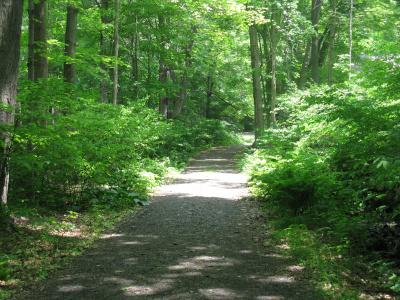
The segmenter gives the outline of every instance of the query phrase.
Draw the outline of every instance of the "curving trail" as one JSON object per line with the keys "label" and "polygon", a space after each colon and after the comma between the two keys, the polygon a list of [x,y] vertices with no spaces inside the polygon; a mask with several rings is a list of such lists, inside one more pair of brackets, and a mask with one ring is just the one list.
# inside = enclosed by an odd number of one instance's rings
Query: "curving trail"
{"label": "curving trail", "polygon": [[114,233],[105,235],[93,248],[75,260],[69,268],[58,273],[43,286],[42,290],[30,295],[29,299],[179,299],[254,299],[261,300],[284,299],[320,299],[306,283],[296,278],[301,278],[301,270],[287,259],[262,246],[260,242],[265,238],[263,234],[262,219],[255,204],[248,201],[240,200],[248,195],[245,176],[235,169],[235,156],[243,150],[242,146],[231,147],[220,147],[204,152],[191,161],[186,171],[178,176],[172,183],[158,188],[154,195],[152,203],[137,214],[121,223]]}

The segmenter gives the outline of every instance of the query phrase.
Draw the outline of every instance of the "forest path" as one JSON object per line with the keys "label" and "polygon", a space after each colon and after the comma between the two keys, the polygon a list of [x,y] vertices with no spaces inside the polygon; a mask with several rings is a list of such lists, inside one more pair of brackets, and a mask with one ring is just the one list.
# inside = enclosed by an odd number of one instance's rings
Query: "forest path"
{"label": "forest path", "polygon": [[301,271],[287,259],[262,246],[260,242],[264,239],[262,221],[256,203],[243,200],[248,194],[245,175],[235,169],[235,156],[245,148],[243,146],[215,147],[191,160],[186,172],[177,175],[173,183],[159,187],[154,195],[152,203],[133,216],[121,223],[113,233],[105,234],[95,246],[73,262],[71,266],[57,274],[29,299],[183,299],[255,299],[259,300],[286,299],[319,299],[303,281],[295,279],[301,277]]}

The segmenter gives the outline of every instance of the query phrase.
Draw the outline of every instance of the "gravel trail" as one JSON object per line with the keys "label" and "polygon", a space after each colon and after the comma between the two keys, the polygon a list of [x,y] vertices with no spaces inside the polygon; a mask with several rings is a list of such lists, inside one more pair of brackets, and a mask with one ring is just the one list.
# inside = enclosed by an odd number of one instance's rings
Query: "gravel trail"
{"label": "gravel trail", "polygon": [[57,273],[39,289],[26,299],[156,299],[251,299],[262,300],[285,299],[320,299],[302,279],[301,268],[292,264],[290,260],[277,254],[273,250],[261,245],[264,237],[263,219],[255,203],[244,200],[248,194],[245,175],[239,173],[235,167],[235,156],[243,150],[243,145],[230,147],[218,147],[202,153],[191,161],[186,171],[178,175],[172,183],[162,186],[155,191],[152,203],[133,216],[123,221],[113,233],[105,234],[93,247],[80,257],[76,258],[68,268]]}

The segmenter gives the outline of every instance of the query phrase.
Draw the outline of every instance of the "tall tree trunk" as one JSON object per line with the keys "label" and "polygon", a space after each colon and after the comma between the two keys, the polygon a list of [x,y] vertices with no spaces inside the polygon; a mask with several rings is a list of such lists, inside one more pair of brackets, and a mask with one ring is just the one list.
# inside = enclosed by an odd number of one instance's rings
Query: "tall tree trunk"
{"label": "tall tree trunk", "polygon": [[[160,99],[159,106],[159,112],[166,120],[168,117],[168,111],[169,101],[166,88],[164,86],[163,90],[163,94]],[[159,80],[161,84],[165,86],[167,84],[168,76],[169,71],[162,61],[160,59],[159,66]]]}
{"label": "tall tree trunk", "polygon": [[275,112],[277,96],[277,81],[276,77],[277,69],[277,56],[278,36],[278,32],[277,30],[275,14],[273,13],[271,25],[270,42],[271,64],[271,90],[270,111],[269,122],[272,127],[276,125],[276,114]]}
{"label": "tall tree trunk", "polygon": [[68,5],[67,10],[67,17],[65,37],[65,58],[66,60],[64,64],[64,80],[69,83],[76,83],[76,68],[74,60],[76,52],[77,27],[78,19],[78,14],[79,10],[72,5]]}
{"label": "tall tree trunk", "polygon": [[138,19],[136,15],[135,17],[135,30],[134,35],[132,39],[132,44],[133,50],[131,62],[132,71],[131,73],[132,77],[132,81],[134,82],[132,90],[135,96],[135,98],[138,98],[139,94],[138,82],[139,82],[139,46],[140,41],[138,27]]}
{"label": "tall tree trunk", "polygon": [[23,0],[2,0],[0,3],[0,58],[0,95],[2,106],[10,109],[4,110],[0,108],[0,121],[2,126],[9,126],[2,130],[2,140],[1,151],[2,155],[0,163],[0,193],[1,197],[0,206],[0,222],[9,227],[11,223],[8,214],[7,204],[8,200],[9,174],[9,166],[11,139],[10,137],[11,133],[7,129],[12,127],[14,120],[14,112],[16,104],[17,85],[18,69],[20,53],[20,39],[22,18],[23,4]]}
{"label": "tall tree trunk", "polygon": [[[47,33],[47,0],[39,0],[34,2],[34,77],[35,81],[48,78],[48,56]],[[55,111],[53,107],[49,107],[47,110],[50,114],[54,114]],[[43,124],[48,124],[45,120]]]}
{"label": "tall tree trunk", "polygon": [[[101,73],[100,85],[101,101],[103,103],[108,103],[109,101],[108,97],[109,93],[108,67],[103,61],[100,65]],[[111,21],[108,15],[109,5],[109,0],[101,0],[100,2],[101,20],[103,27],[107,27],[107,26]],[[103,58],[109,55],[109,48],[107,45],[107,37],[104,29],[102,29],[100,33],[100,54]]]}
{"label": "tall tree trunk", "polygon": [[47,4],[46,0],[40,0],[34,3],[34,68],[35,80],[46,78],[48,78],[48,69],[47,46]]}
{"label": "tall tree trunk", "polygon": [[329,85],[333,84],[334,80],[333,75],[333,69],[335,58],[335,42],[336,38],[337,20],[337,5],[336,0],[330,0],[331,10],[331,15],[332,13],[330,24],[329,44],[328,53],[328,67],[327,65],[328,71],[328,83]]}
{"label": "tall tree trunk", "polygon": [[250,41],[251,61],[252,70],[253,88],[254,107],[255,127],[255,137],[256,141],[261,136],[264,129],[263,108],[262,98],[261,77],[261,61],[260,52],[258,46],[258,41],[256,25],[252,24],[249,28]]}
{"label": "tall tree trunk", "polygon": [[206,97],[205,116],[207,119],[211,118],[211,103],[213,95],[214,85],[214,83],[212,75],[208,75],[207,78],[207,86]]}
{"label": "tall tree trunk", "polygon": [[260,62],[261,74],[261,79],[262,97],[263,103],[266,103],[267,101],[266,89],[267,89],[265,84],[266,82],[266,78],[268,75],[268,73],[265,73],[264,75],[263,70],[265,70],[266,69],[264,65],[266,61],[262,58],[266,57],[264,52],[265,48],[263,42],[262,31],[261,29],[258,33],[258,42],[260,53],[260,58],[261,64]]}
{"label": "tall tree trunk", "polygon": [[264,62],[264,68],[265,76],[263,85],[264,87],[263,94],[264,92],[264,107],[265,105],[267,111],[270,111],[270,105],[271,93],[270,89],[271,85],[271,80],[270,76],[267,75],[270,74],[271,66],[271,61],[269,37],[270,34],[268,25],[266,23],[262,28],[261,33],[262,41],[264,52],[263,58]]}
{"label": "tall tree trunk", "polygon": [[309,65],[310,60],[311,42],[308,42],[305,49],[302,65],[300,72],[300,76],[298,82],[298,88],[300,89],[304,89],[307,81],[307,76]]}
{"label": "tall tree trunk", "polygon": [[349,23],[349,80],[350,82],[352,78],[353,58],[353,16],[354,4],[354,0],[350,0],[350,4]]}
{"label": "tall tree trunk", "polygon": [[166,120],[168,117],[168,107],[169,101],[167,93],[166,84],[167,84],[168,76],[169,71],[165,63],[164,51],[166,50],[166,42],[163,30],[164,30],[165,26],[165,19],[163,16],[159,16],[158,19],[159,23],[160,37],[161,51],[159,61],[159,80],[161,84],[163,87],[163,94],[160,98],[159,105],[159,112]]}
{"label": "tall tree trunk", "polygon": [[119,73],[118,75],[119,69],[118,61],[119,59],[119,30],[120,8],[120,2],[119,0],[115,0],[115,7],[114,38],[114,61],[115,59],[113,74],[113,104],[117,106],[118,100],[118,89]]}
{"label": "tall tree trunk", "polygon": [[34,4],[33,0],[29,0],[28,5],[28,58],[27,66],[28,70],[28,80],[33,81],[35,80],[34,67]]}
{"label": "tall tree trunk", "polygon": [[311,43],[311,70],[312,78],[315,83],[319,83],[320,79],[319,64],[319,56],[320,52],[318,31],[318,27],[320,16],[321,8],[323,0],[312,0],[311,18],[311,22],[314,30]]}
{"label": "tall tree trunk", "polygon": [[[176,118],[180,115],[184,105],[186,103],[188,96],[189,80],[188,76],[189,70],[192,65],[192,51],[194,43],[194,38],[191,38],[191,39],[185,49],[184,71],[182,76],[181,81],[180,93],[178,99],[176,99],[174,109],[172,113],[172,118]],[[195,34],[197,30],[197,28],[193,27],[192,29],[192,33]]]}

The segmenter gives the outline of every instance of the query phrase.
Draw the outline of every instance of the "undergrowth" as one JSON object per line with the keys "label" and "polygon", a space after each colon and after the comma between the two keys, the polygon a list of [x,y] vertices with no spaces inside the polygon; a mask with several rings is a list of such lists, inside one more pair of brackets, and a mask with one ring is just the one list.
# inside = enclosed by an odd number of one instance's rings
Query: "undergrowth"
{"label": "undergrowth", "polygon": [[382,294],[393,295],[400,293],[400,282],[398,268],[400,261],[400,192],[400,158],[398,150],[400,139],[400,105],[398,101],[387,99],[383,101],[375,91],[353,86],[336,86],[332,87],[318,87],[302,92],[298,91],[282,97],[278,108],[281,126],[267,130],[263,138],[258,141],[258,148],[248,156],[246,165],[251,175],[251,184],[254,195],[264,202],[277,221],[275,225],[278,238],[288,243],[291,253],[307,267],[315,272],[315,281],[326,295],[342,299],[357,299],[365,294]]}
{"label": "undergrowth", "polygon": [[[19,290],[49,276],[52,272],[91,245],[102,232],[113,227],[121,218],[136,210],[139,205],[147,205],[152,188],[160,184],[169,172],[183,168],[190,156],[197,152],[212,146],[236,143],[238,139],[229,126],[221,121],[201,119],[164,120],[153,110],[140,101],[129,105],[112,106],[93,102],[88,105],[83,101],[68,108],[69,114],[60,113],[52,116],[53,120],[46,120],[31,122],[31,116],[25,114],[18,117],[23,124],[16,128],[13,135],[13,149],[11,159],[11,176],[9,209],[15,223],[15,233],[1,232],[0,239],[0,299],[6,299]],[[25,94],[21,91],[22,101]],[[63,111],[60,106],[57,111]],[[27,95],[33,91],[26,91]]]}
{"label": "undergrowth", "polygon": [[16,226],[16,232],[12,235],[3,235],[0,239],[0,299],[7,299],[16,293],[21,292],[22,289],[46,278],[56,270],[64,266],[74,257],[79,255],[92,244],[105,231],[112,228],[122,218],[135,211],[137,207],[132,206],[106,207],[94,207],[83,213],[79,213],[72,211],[62,215],[46,211],[29,208],[14,209],[14,216],[18,222]]}

